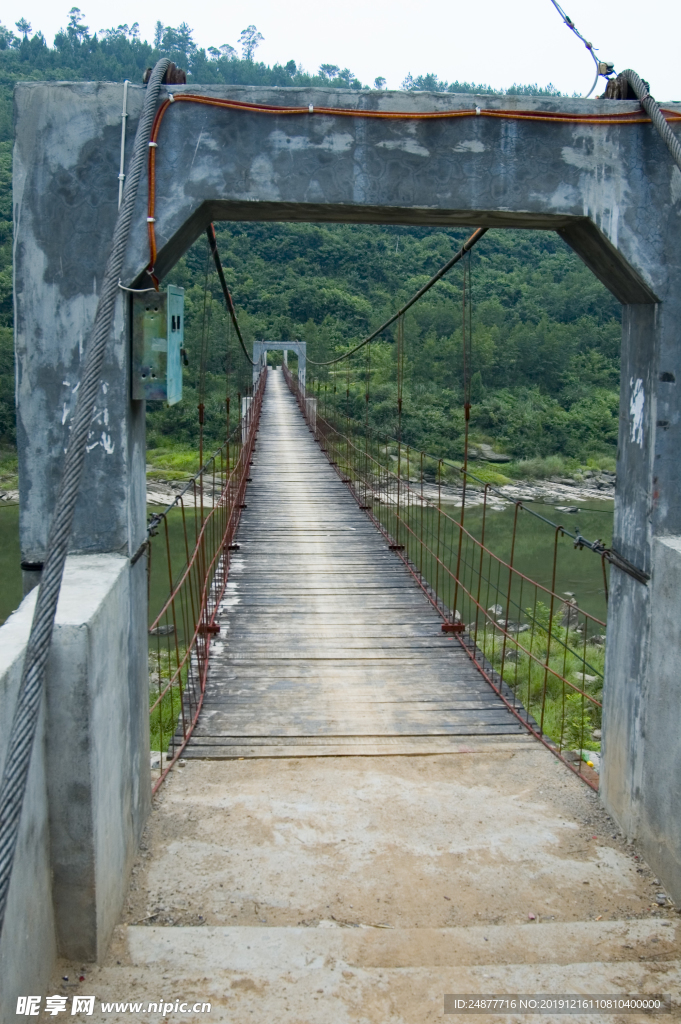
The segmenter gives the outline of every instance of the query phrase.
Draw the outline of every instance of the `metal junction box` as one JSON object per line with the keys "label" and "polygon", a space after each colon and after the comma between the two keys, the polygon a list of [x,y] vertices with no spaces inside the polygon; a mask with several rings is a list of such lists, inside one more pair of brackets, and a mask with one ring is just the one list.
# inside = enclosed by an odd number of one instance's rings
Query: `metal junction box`
{"label": "metal junction box", "polygon": [[184,353],[184,289],[171,285],[163,292],[133,295],[132,398],[150,401],[165,401],[169,406],[178,403],[182,397],[182,357]]}

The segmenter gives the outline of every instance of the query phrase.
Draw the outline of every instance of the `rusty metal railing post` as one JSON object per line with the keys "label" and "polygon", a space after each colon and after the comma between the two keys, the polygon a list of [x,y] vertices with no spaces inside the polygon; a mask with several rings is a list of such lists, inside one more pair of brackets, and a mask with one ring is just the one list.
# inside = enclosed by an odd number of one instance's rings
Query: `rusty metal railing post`
{"label": "rusty metal railing post", "polygon": [[503,634],[501,664],[500,676],[503,677],[509,620],[509,616],[512,591],[513,567],[518,516],[518,511],[522,507],[521,502],[516,502],[515,507],[510,558],[509,563],[509,573],[506,603],[505,616],[505,625]]}
{"label": "rusty metal railing post", "polygon": [[541,735],[543,735],[546,693],[547,688],[551,643],[553,627],[553,621],[555,594],[555,588],[557,561],[557,552],[558,538],[563,532],[562,526],[557,526],[555,530],[551,591],[549,619],[543,685],[542,689],[541,714],[539,725]]}
{"label": "rusty metal railing post", "polygon": [[423,473],[424,467],[424,454],[422,450],[420,453],[420,533],[422,540],[421,540],[419,556],[419,574],[423,579],[423,551],[424,547],[423,542],[423,521],[424,499],[424,492],[423,488],[424,482],[424,477]]}
{"label": "rusty metal railing post", "polygon": [[477,637],[480,608],[480,603],[481,589],[483,574],[483,565],[486,521],[487,501],[489,484],[485,484],[483,495],[483,505],[481,529],[480,554],[480,559],[478,573],[478,584],[476,598],[476,612],[475,627],[476,645],[477,643]]}
{"label": "rusty metal railing post", "polygon": [[436,560],[436,576],[435,591],[436,601],[439,601],[439,576],[440,554],[441,519],[441,482],[442,460],[440,459],[438,463],[438,514],[437,537]]}

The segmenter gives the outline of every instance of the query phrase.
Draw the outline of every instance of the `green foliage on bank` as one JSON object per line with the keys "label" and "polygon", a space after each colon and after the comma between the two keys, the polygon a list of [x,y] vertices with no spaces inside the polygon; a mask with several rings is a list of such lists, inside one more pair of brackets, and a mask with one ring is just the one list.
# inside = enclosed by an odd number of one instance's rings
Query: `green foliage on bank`
{"label": "green foliage on bank", "polygon": [[592,738],[592,731],[601,728],[601,710],[605,652],[604,644],[585,643],[581,633],[554,622],[549,633],[549,608],[539,601],[536,608],[525,609],[525,617],[531,628],[528,632],[520,634],[517,642],[504,636],[500,631],[490,631],[485,621],[480,621],[475,636],[476,642],[487,658],[538,724],[542,725],[544,734],[565,750],[600,750],[600,742]]}
{"label": "green foliage on bank", "polygon": [[[523,463],[531,476],[558,475],[604,457],[608,467],[616,454],[619,396],[619,306],[559,238],[550,233],[488,232],[472,255],[473,343],[471,438],[489,442]],[[457,250],[468,232],[347,225],[225,224],[218,226],[219,245],[246,338],[303,339],[311,359],[327,360],[352,346],[387,317]],[[406,353],[402,435],[409,444],[454,459],[463,457],[463,412],[462,277],[457,267],[410,311],[405,318]],[[370,420],[374,427],[393,435],[397,432],[396,333],[391,328],[380,340],[351,359],[349,376],[345,363],[328,368],[308,366],[308,385],[318,393],[321,411],[332,407],[355,420],[364,420],[367,370],[369,374]],[[200,240],[169,277],[188,286],[187,339],[194,353],[200,345],[203,316],[203,277],[206,243]],[[217,336],[207,361],[207,385],[219,423],[223,391],[224,337]],[[172,410],[151,417],[162,431],[180,431],[184,441],[192,434],[191,418],[180,426]],[[222,302],[216,278],[208,273],[208,309],[219,322]],[[232,364],[242,375],[246,364],[231,340]],[[561,465],[543,472],[537,462],[556,455]]]}
{"label": "green foliage on bank", "polygon": [[[568,472],[594,459],[614,460],[617,436],[619,363],[619,306],[556,235],[538,232],[489,231],[473,253],[473,340],[471,438],[491,443],[514,458],[514,463],[495,471],[511,477],[518,465],[540,477],[553,457]],[[383,321],[455,251],[468,232],[396,227],[243,223],[218,225],[219,247],[246,341],[305,339],[311,359],[328,359],[346,349]],[[349,69],[326,63],[310,74],[292,60],[271,66],[256,61],[257,30],[241,32],[240,55],[230,45],[199,49],[187,24],[174,28],[158,23],[153,43],[141,40],[136,25],[92,33],[75,7],[51,46],[42,35],[19,22],[18,34],[0,25],[0,444],[14,444],[11,250],[12,246],[11,193],[12,86],[19,80],[141,80],[143,72],[161,56],[170,56],[195,83],[368,88]],[[206,260],[206,242],[201,238],[173,270],[168,279],[185,287],[187,340],[191,363],[185,375],[185,399],[179,407],[149,409],[149,446],[158,453],[197,445],[199,401],[206,406],[206,446],[222,441],[227,429],[225,401],[229,396],[233,428],[239,394],[246,394],[251,372],[229,328],[217,280]],[[456,460],[463,455],[463,358],[461,320],[461,267],[439,284],[405,317],[406,359],[402,435],[410,444]],[[367,370],[366,350],[352,360],[349,377],[344,367],[308,372],[308,382],[319,387],[320,402],[363,420],[368,371],[371,424],[393,435],[397,429],[395,334],[390,330],[371,349],[371,367]],[[403,88],[444,92],[491,92],[490,87],[424,75],[406,77]],[[514,85],[508,93],[555,95],[556,89]]]}

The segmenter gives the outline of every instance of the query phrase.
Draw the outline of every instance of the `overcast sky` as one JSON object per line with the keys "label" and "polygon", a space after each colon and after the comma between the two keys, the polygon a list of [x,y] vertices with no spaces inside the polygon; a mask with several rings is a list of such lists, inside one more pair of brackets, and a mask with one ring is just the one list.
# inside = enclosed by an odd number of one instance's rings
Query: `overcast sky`
{"label": "overcast sky", "polygon": [[[549,0],[480,0],[476,3],[438,0],[415,4],[414,0],[347,0],[338,5],[300,0],[293,4],[275,0],[233,0],[229,4],[200,0],[194,3],[167,0],[157,8],[128,0],[112,4],[97,0],[80,0],[85,22],[92,31],[138,20],[143,38],[151,39],[157,18],[175,27],[185,20],[194,31],[194,42],[203,47],[228,43],[237,48],[241,29],[254,23],[265,38],[255,57],[269,64],[294,60],[313,73],[322,62],[350,68],[365,84],[384,76],[389,88],[399,88],[406,74],[436,73],[443,79],[486,83],[498,88],[517,83],[553,84],[563,92],[585,94],[591,86],[595,67],[585,47],[563,24]],[[681,3],[677,0],[621,0],[615,5],[589,0],[565,0],[565,9],[583,35],[599,48],[600,58],[614,62],[618,71],[630,67],[650,82],[651,91],[658,100],[681,99],[678,71],[678,51],[681,34]],[[10,29],[22,16],[43,32],[51,45],[56,31],[67,23],[70,3],[51,0],[5,0],[2,19]]]}

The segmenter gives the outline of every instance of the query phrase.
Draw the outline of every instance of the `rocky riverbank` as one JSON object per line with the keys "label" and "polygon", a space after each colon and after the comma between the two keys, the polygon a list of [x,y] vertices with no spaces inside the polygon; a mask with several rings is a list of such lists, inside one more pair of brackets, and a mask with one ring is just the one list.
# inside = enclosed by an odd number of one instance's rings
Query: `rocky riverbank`
{"label": "rocky riverbank", "polygon": [[[546,503],[565,511],[577,511],[579,504],[593,501],[614,500],[615,490],[615,474],[603,472],[577,480],[565,478],[518,481],[498,486],[488,492],[487,501],[488,507],[499,510],[517,501]],[[461,504],[462,486],[444,485],[440,488],[434,483],[426,483],[423,488],[424,497],[431,501],[440,499],[444,503]],[[476,482],[468,485],[466,492],[466,504],[473,506],[482,504],[484,499],[484,487]]]}
{"label": "rocky riverbank", "polygon": [[[613,500],[615,491],[615,474],[606,472],[585,474],[581,480],[565,478],[519,481],[495,487],[488,494],[487,503],[490,508],[501,510],[509,503],[520,501],[547,503],[568,510],[576,509],[580,503],[594,501]],[[186,481],[148,480],[147,486],[147,504],[165,507],[172,503],[180,492],[186,487]],[[440,488],[431,481],[423,485],[423,496],[429,501],[440,501],[450,504],[461,504],[462,486],[446,484]],[[483,487],[477,483],[467,486],[466,504],[472,506],[482,504],[484,497]],[[0,504],[13,504],[19,501],[19,490],[0,490]],[[212,507],[214,497],[210,491],[204,490],[204,506]],[[185,505],[193,507],[194,501],[193,491],[189,491],[185,498]],[[411,485],[420,491],[414,480]]]}

